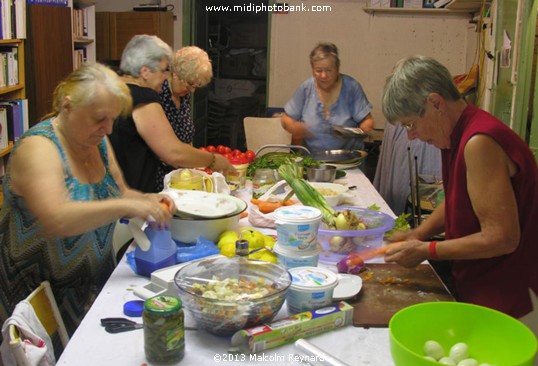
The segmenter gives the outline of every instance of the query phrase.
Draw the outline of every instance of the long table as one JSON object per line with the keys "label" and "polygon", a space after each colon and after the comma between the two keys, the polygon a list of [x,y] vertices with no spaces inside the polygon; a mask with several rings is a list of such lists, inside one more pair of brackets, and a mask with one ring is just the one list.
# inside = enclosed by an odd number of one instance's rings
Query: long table
{"label": "long table", "polygon": [[[139,366],[147,364],[144,353],[144,338],[142,329],[116,334],[108,334],[100,324],[100,319],[108,317],[123,317],[123,303],[132,300],[138,300],[133,291],[136,286],[142,286],[148,283],[147,278],[136,275],[124,259],[118,265],[66,347],[57,364],[62,365],[76,366],[90,365]],[[300,361],[296,356],[302,354],[291,344],[254,354],[234,355],[227,354],[231,338],[216,336],[202,330],[186,330],[185,339],[185,356],[180,364],[201,366],[218,364],[257,365],[267,364],[293,366],[304,366],[309,364]],[[366,329],[350,325],[307,339],[313,344],[350,365],[387,366],[393,365],[389,347],[389,336],[387,328],[374,328]],[[348,170],[343,182],[354,188],[350,191],[355,193],[348,203],[362,207],[366,207],[376,203],[382,212],[395,216],[391,210],[363,173],[358,169]],[[247,202],[250,198],[249,184],[246,189],[238,195]],[[185,311],[185,323],[187,327],[196,326],[189,314]],[[288,316],[285,305],[275,319],[280,319]],[[240,220],[240,226],[249,225],[248,218]],[[263,229],[264,233],[276,233],[269,229]],[[141,322],[140,317],[131,319]]]}

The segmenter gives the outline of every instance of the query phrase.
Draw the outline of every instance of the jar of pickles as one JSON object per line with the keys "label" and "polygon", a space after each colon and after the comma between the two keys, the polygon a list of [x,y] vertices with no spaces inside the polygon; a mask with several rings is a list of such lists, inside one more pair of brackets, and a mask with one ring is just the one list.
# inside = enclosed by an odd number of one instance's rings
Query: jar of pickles
{"label": "jar of pickles", "polygon": [[267,192],[276,182],[275,174],[273,170],[268,168],[262,168],[255,171],[255,175],[252,179],[252,187],[253,191],[252,196],[255,199],[257,199]]}
{"label": "jar of pickles", "polygon": [[175,297],[163,295],[159,295],[146,300],[144,304],[143,320],[144,324],[144,346],[146,358],[149,362],[164,363],[177,363],[183,358],[185,350],[184,332],[184,317],[181,300]]}

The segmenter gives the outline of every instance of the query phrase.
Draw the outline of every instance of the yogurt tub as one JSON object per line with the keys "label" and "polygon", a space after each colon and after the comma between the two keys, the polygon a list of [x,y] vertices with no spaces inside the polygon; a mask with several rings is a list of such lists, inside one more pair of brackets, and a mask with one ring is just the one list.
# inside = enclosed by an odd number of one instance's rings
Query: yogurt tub
{"label": "yogurt tub", "polygon": [[308,267],[297,267],[289,269],[289,272],[292,277],[292,282],[286,300],[289,313],[298,313],[323,307],[333,303],[333,292],[338,283],[338,278],[336,274],[327,269],[315,267]]}
{"label": "yogurt tub", "polygon": [[289,269],[291,268],[308,266],[306,267],[316,267],[318,264],[319,257],[321,250],[320,248],[316,247],[316,249],[311,251],[298,251],[286,249],[286,247],[282,247],[277,241],[274,245],[273,250],[277,255],[280,264]]}
{"label": "yogurt tub", "polygon": [[312,251],[317,249],[317,236],[320,223],[323,215],[319,209],[307,206],[294,205],[277,208],[273,213],[277,234],[278,241],[281,247],[288,250],[301,251]]}

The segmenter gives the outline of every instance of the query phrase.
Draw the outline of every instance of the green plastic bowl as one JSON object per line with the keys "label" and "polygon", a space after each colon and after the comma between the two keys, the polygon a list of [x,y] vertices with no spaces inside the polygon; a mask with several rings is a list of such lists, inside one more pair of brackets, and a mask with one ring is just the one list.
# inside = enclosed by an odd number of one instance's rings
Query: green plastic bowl
{"label": "green plastic bowl", "polygon": [[423,348],[426,341],[435,340],[442,345],[447,355],[450,349],[455,343],[464,342],[469,346],[469,356],[475,359],[480,363],[488,363],[494,366],[532,366],[538,349],[538,342],[531,330],[518,320],[498,311],[484,307],[465,303],[451,302],[431,302],[414,305],[400,310],[392,317],[389,323],[391,353],[396,366],[431,366],[439,363],[424,358]]}

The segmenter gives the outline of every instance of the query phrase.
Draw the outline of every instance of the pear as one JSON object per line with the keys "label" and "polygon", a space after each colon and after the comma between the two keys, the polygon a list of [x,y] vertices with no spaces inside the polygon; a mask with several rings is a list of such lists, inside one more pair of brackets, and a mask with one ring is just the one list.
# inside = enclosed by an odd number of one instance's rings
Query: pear
{"label": "pear", "polygon": [[241,234],[241,239],[246,240],[249,242],[249,249],[255,249],[260,248],[264,246],[264,235],[260,232],[256,230],[244,230]]}

